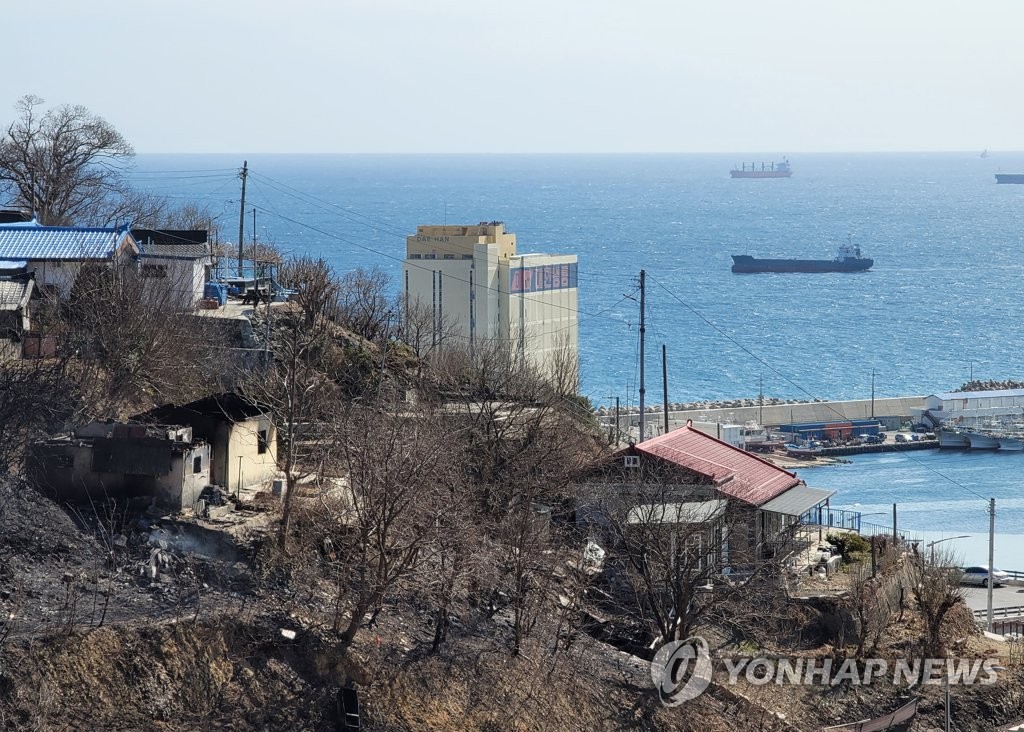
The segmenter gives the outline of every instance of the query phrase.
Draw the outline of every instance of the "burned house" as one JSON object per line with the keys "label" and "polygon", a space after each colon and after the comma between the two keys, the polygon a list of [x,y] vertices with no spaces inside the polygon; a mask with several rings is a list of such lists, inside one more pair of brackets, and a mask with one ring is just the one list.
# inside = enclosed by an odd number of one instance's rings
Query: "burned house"
{"label": "burned house", "polygon": [[210,445],[202,439],[195,439],[190,428],[183,426],[108,422],[94,422],[75,431],[74,435],[55,438],[35,445],[29,452],[29,475],[39,488],[61,500],[77,503],[87,503],[108,498],[121,499],[148,498],[164,508],[177,511],[193,509],[204,487],[210,483]]}
{"label": "burned house", "polygon": [[191,428],[195,437],[205,440],[211,448],[210,482],[232,492],[271,481],[277,474],[277,432],[268,409],[238,394],[226,393],[211,396],[182,405],[163,405],[135,417],[138,421],[181,424]]}

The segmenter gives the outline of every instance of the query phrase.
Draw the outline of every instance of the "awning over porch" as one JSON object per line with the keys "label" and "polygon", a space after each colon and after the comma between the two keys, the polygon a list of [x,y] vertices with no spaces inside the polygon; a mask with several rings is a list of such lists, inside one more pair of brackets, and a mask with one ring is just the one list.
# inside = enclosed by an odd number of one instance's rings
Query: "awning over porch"
{"label": "awning over porch", "polygon": [[798,517],[826,500],[835,494],[834,490],[815,488],[804,485],[798,485],[788,490],[779,496],[760,506],[760,510]]}

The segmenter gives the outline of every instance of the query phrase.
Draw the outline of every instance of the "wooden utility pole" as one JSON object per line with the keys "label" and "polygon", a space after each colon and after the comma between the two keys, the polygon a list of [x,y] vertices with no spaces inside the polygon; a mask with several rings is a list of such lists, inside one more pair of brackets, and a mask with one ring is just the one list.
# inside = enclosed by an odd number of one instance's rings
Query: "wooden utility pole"
{"label": "wooden utility pole", "polygon": [[644,442],[646,425],[645,414],[645,371],[644,367],[645,355],[645,315],[646,275],[645,270],[640,270],[640,310],[639,333],[639,442]]}
{"label": "wooden utility pole", "polygon": [[238,276],[240,279],[243,275],[244,247],[244,222],[245,204],[247,171],[247,161],[243,161],[243,167],[241,171],[241,197],[239,223],[238,248]]}
{"label": "wooden utility pole", "polygon": [[669,411],[668,393],[667,370],[667,356],[666,345],[662,344],[662,361],[663,383],[663,401],[664,423],[664,432],[669,433]]}

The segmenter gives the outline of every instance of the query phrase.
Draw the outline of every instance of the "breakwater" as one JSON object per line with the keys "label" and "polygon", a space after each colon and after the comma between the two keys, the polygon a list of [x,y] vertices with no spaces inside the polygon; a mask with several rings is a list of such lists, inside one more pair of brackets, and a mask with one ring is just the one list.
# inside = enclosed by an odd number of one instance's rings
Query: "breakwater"
{"label": "breakwater", "polygon": [[[745,406],[697,407],[679,410],[669,410],[669,423],[673,429],[683,425],[687,421],[727,424],[742,424],[749,421],[754,421],[763,426],[776,427],[787,424],[814,422],[832,422],[856,419],[877,419],[887,429],[896,429],[903,423],[912,419],[915,412],[923,409],[925,396],[906,396],[885,398],[833,401],[815,401],[811,402],[750,404],[752,400],[737,400],[731,403]],[[635,410],[620,413],[619,420],[622,429],[639,424],[639,413]],[[653,424],[662,424],[664,412],[656,406],[645,409],[646,421]],[[614,413],[598,411],[598,417],[601,422],[609,425],[614,424]]]}

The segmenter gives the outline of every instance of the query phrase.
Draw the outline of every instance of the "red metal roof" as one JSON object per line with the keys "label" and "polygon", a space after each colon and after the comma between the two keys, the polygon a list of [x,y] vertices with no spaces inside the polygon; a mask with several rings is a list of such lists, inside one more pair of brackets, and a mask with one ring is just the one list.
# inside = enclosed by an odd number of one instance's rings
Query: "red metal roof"
{"label": "red metal roof", "polygon": [[753,505],[760,506],[802,482],[794,474],[780,468],[755,455],[735,447],[690,427],[683,427],[633,446],[636,451],[664,460],[704,476],[715,483],[717,490],[729,496]]}

